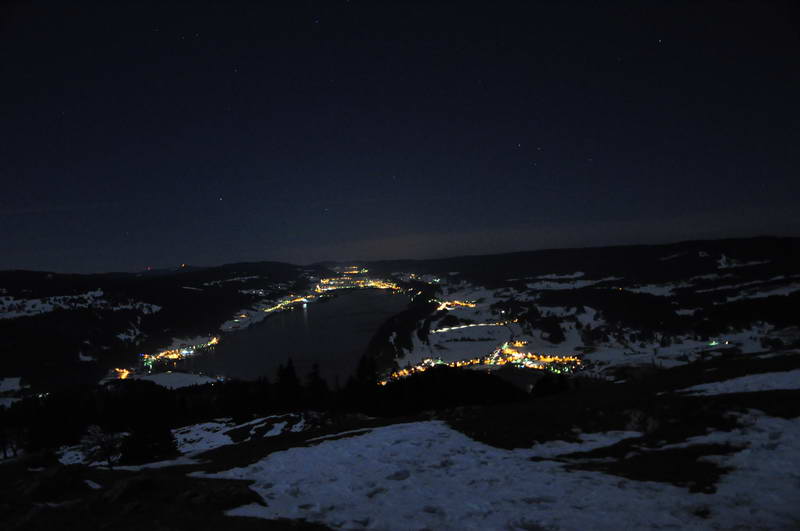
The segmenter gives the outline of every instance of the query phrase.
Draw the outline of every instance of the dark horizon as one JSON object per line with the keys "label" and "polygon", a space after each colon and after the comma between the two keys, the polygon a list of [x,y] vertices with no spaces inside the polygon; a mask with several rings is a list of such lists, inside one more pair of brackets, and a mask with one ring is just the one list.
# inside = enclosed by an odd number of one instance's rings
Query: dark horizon
{"label": "dark horizon", "polygon": [[800,40],[796,2],[645,4],[639,2],[501,3],[489,7],[451,2],[364,2],[356,0],[281,6],[246,2],[14,3],[4,6],[0,22],[0,73],[4,78],[0,151],[0,176],[7,186],[0,199],[0,268],[84,273],[265,260],[304,264],[326,261],[432,258],[538,249],[660,243],[769,234],[800,236],[799,198]]}
{"label": "dark horizon", "polygon": [[399,257],[387,258],[364,259],[323,260],[302,263],[277,260],[266,258],[259,260],[244,260],[215,263],[186,263],[166,264],[160,267],[152,267],[139,270],[117,270],[95,271],[63,271],[36,269],[13,268],[0,270],[0,273],[17,272],[49,273],[71,275],[89,275],[128,274],[143,273],[149,271],[178,271],[182,265],[189,268],[208,269],[238,264],[263,263],[283,263],[300,267],[310,267],[327,264],[346,264],[359,265],[380,262],[411,261],[420,262],[477,257],[499,256],[542,252],[616,248],[669,246],[693,243],[754,240],[765,239],[796,239],[800,240],[800,236],[790,235],[764,234],[756,234],[748,236],[736,236],[717,238],[695,238],[657,242],[639,242],[597,245],[530,248],[490,252],[454,254],[444,254],[440,256],[428,256],[416,258]]}

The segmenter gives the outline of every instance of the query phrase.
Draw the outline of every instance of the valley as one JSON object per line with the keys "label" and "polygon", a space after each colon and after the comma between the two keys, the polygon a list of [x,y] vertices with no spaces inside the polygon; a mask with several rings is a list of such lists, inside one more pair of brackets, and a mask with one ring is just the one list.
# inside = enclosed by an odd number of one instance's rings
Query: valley
{"label": "valley", "polygon": [[[172,511],[168,528],[189,529],[196,518],[249,530],[267,522],[276,529],[407,529],[414,522],[441,529],[583,529],[599,513],[608,529],[633,523],[643,528],[789,528],[798,521],[790,500],[797,479],[790,465],[798,447],[800,324],[793,309],[800,300],[798,240],[754,239],[683,243],[661,246],[561,250],[441,260],[283,266],[280,280],[255,271],[276,265],[225,266],[211,271],[176,271],[111,290],[101,278],[77,279],[53,292],[37,284],[5,284],[3,295],[16,301],[1,321],[13,346],[36,326],[45,343],[64,336],[63,323],[71,323],[79,349],[69,356],[69,368],[86,372],[86,385],[51,385],[66,374],[42,364],[47,352],[31,346],[31,357],[5,365],[0,382],[0,436],[8,485],[0,511],[13,530],[75,521],[88,512],[115,528],[153,520],[133,508],[142,495]],[[60,487],[47,490],[40,473]],[[753,494],[755,481],[770,487]],[[194,500],[218,499],[200,508]],[[52,379],[28,376],[45,371]]]}

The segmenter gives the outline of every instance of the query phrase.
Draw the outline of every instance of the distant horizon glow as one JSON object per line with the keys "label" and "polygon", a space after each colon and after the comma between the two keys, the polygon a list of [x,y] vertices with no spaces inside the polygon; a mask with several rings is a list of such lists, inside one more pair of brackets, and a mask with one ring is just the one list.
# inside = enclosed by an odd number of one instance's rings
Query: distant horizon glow
{"label": "distant horizon glow", "polygon": [[798,161],[800,70],[795,67],[800,38],[790,22],[800,9],[794,4],[676,5],[643,6],[635,2],[607,5],[512,4],[496,9],[444,2],[415,4],[351,1],[296,5],[199,3],[190,9],[160,2],[110,3],[84,8],[48,1],[8,9],[0,38],[6,84],[0,171],[7,188],[0,199],[0,268],[83,273],[269,260],[296,263],[432,258],[558,248],[661,243],[700,239],[800,235]]}

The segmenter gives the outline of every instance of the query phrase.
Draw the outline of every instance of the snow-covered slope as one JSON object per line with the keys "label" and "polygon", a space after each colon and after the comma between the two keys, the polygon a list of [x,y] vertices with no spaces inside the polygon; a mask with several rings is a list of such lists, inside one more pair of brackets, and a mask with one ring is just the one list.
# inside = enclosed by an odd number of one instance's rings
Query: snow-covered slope
{"label": "snow-covered slope", "polygon": [[[744,278],[733,273],[694,275],[684,280],[643,283],[617,276],[592,276],[580,273],[553,273],[520,279],[508,279],[490,287],[456,276],[441,275],[431,287],[436,293],[430,315],[419,319],[409,339],[391,336],[400,369],[417,370],[428,359],[449,363],[489,356],[506,342],[522,343],[524,352],[561,356],[581,356],[583,368],[596,375],[613,378],[618,367],[645,364],[668,367],[685,364],[702,356],[717,355],[724,350],[751,353],[765,350],[767,345],[800,343],[800,334],[787,327],[789,298],[797,292],[796,274],[763,275],[755,280],[735,283],[732,278]],[[767,300],[759,313],[744,307],[739,300]],[[765,262],[753,262],[737,267],[736,271],[749,271]],[[778,318],[771,320],[753,318],[757,313]]]}
{"label": "snow-covered slope", "polygon": [[233,516],[302,518],[343,529],[530,529],[722,529],[745,528],[787,529],[797,524],[795,455],[800,443],[800,421],[758,416],[734,432],[717,434],[712,438],[750,448],[716,460],[732,469],[714,494],[692,493],[683,488],[660,483],[626,480],[599,472],[571,471],[556,456],[606,446],[638,433],[621,432],[583,435],[583,444],[553,442],[526,450],[504,450],[478,443],[438,422],[422,422],[377,428],[366,434],[275,453],[249,466],[206,476],[211,477],[252,480],[254,489],[264,500],[264,505],[248,505],[227,512]]}
{"label": "snow-covered slope", "polygon": [[700,384],[680,390],[682,391],[703,395],[779,390],[800,389],[800,370],[792,370],[790,371],[776,372],[753,374],[723,381]]}
{"label": "snow-covered slope", "polygon": [[0,296],[0,319],[9,319],[34,315],[51,312],[60,309],[64,310],[94,308],[114,311],[127,310],[134,310],[146,315],[160,311],[161,307],[157,305],[131,300],[119,303],[112,303],[105,299],[103,289],[98,289],[78,295],[43,297],[45,298],[17,298],[10,296]]}

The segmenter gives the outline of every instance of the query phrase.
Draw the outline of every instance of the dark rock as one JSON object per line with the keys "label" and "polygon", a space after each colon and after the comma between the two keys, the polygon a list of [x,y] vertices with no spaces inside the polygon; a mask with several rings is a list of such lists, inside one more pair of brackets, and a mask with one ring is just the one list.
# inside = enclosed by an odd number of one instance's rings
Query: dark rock
{"label": "dark rock", "polygon": [[396,472],[386,477],[386,479],[391,480],[404,480],[410,477],[410,472],[406,470],[402,470],[397,472]]}
{"label": "dark rock", "polygon": [[52,502],[62,500],[88,490],[88,486],[83,481],[78,467],[58,465],[38,473],[29,480],[23,482],[20,490],[23,495],[35,501],[47,501]]}
{"label": "dark rock", "polygon": [[129,500],[140,499],[147,496],[155,489],[155,481],[150,477],[140,475],[126,478],[116,482],[103,496],[107,501],[114,503]]}

